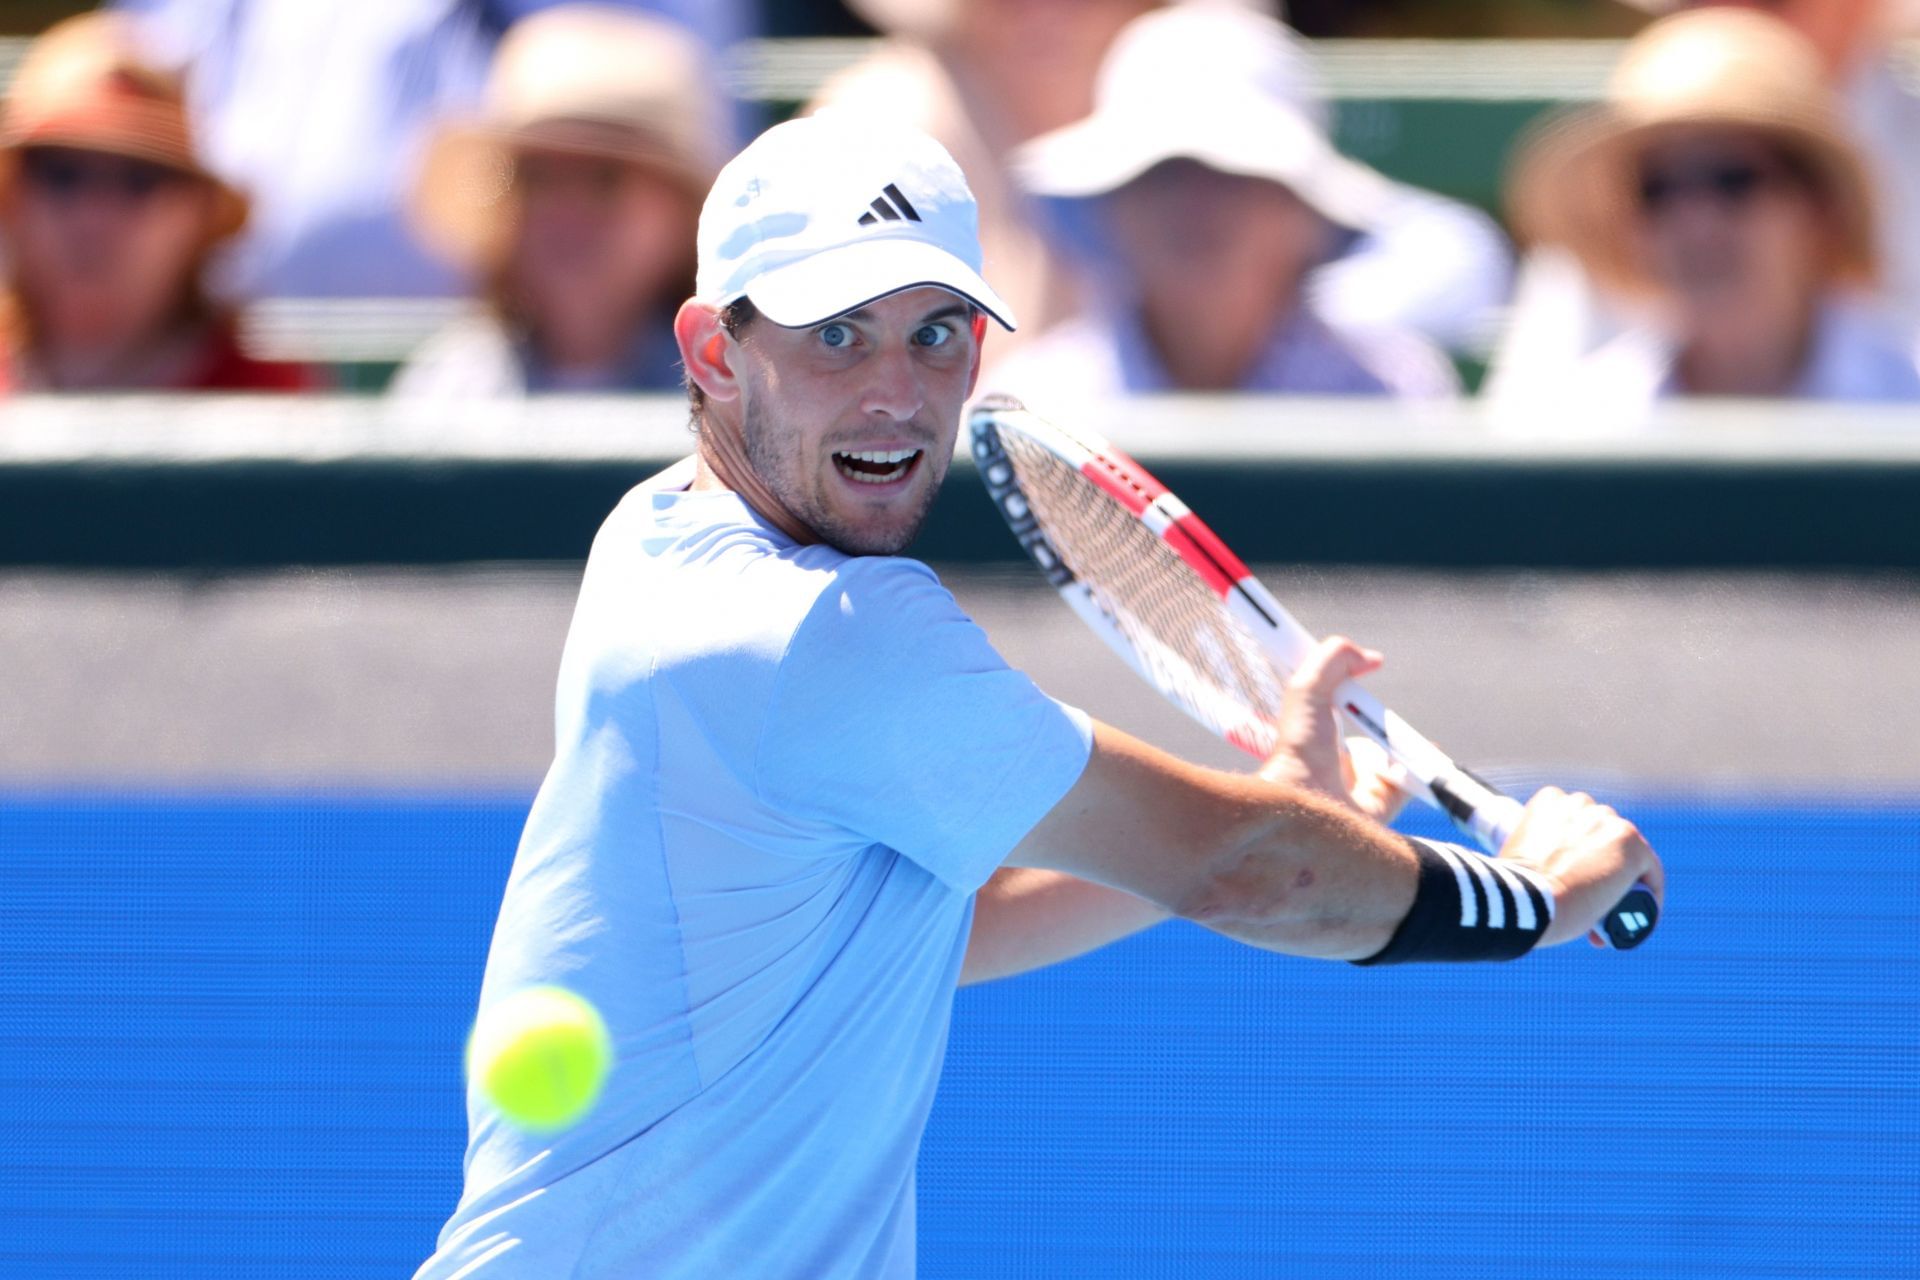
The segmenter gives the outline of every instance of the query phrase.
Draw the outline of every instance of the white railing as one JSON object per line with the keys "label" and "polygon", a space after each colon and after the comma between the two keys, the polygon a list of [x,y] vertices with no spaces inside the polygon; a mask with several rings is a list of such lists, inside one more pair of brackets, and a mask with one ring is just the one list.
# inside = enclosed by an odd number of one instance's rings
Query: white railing
{"label": "white railing", "polygon": [[[1856,406],[1744,400],[1670,405],[1642,429],[1615,434],[1519,435],[1497,428],[1473,402],[1416,411],[1383,400],[1192,396],[1145,398],[1114,407],[1095,424],[1121,445],[1145,459],[1284,465],[1287,461],[1434,462],[1514,461],[1782,466],[1828,464],[1920,465],[1920,406]],[[685,400],[678,396],[570,397],[418,404],[367,396],[28,396],[0,402],[0,466],[99,461],[189,464],[263,460],[322,461],[352,458],[443,460],[666,460],[692,450]]]}
{"label": "white railing", "polygon": [[[1519,40],[1333,39],[1311,42],[1328,94],[1336,98],[1458,98],[1470,100],[1570,100],[1597,96],[1621,47],[1620,41],[1580,39]],[[781,103],[803,102],[828,78],[865,57],[877,42],[867,38],[805,38],[747,40],[733,50],[722,73],[728,90],[745,99]],[[30,40],[23,37],[0,37],[0,91],[8,85]]]}

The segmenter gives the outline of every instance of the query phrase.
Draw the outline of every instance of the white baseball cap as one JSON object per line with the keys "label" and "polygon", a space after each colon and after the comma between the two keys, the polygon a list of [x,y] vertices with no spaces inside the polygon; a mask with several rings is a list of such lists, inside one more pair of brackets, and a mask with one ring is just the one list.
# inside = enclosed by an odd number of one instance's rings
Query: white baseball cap
{"label": "white baseball cap", "polygon": [[838,110],[782,123],[766,131],[723,168],[706,199],[699,219],[696,297],[717,308],[746,296],[771,322],[786,327],[807,327],[908,288],[942,287],[974,303],[1010,332],[1016,327],[1010,308],[983,280],[976,203],[957,164],[938,142],[918,130]]}
{"label": "white baseball cap", "polygon": [[1015,168],[1025,188],[1039,195],[1080,198],[1102,195],[1122,187],[1168,159],[1190,159],[1222,172],[1270,180],[1287,188],[1331,221],[1361,231],[1375,223],[1392,187],[1380,174],[1339,154],[1327,137],[1324,108],[1307,54],[1281,22],[1239,6],[1220,3],[1191,3],[1150,11],[1124,27],[1102,63],[1091,116],[1035,139],[1015,152]]}

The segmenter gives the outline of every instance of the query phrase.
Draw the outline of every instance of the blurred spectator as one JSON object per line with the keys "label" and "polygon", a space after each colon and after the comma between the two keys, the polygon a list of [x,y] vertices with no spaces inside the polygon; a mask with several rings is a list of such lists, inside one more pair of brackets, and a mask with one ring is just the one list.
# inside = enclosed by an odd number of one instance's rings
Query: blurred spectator
{"label": "blurred spectator", "polygon": [[1535,132],[1516,160],[1509,196],[1515,225],[1529,239],[1564,247],[1587,276],[1630,310],[1627,329],[1573,365],[1537,378],[1514,378],[1502,391],[1501,407],[1548,426],[1580,418],[1623,425],[1640,422],[1655,398],[1673,395],[1794,396],[1834,400],[1920,399],[1920,378],[1904,337],[1864,296],[1879,280],[1880,254],[1872,185],[1811,44],[1773,17],[1725,6],[1663,18],[1630,44],[1601,105],[1566,114]]}
{"label": "blurred spectator", "polygon": [[989,360],[1004,356],[1015,344],[1074,313],[1079,289],[1071,265],[1055,253],[1041,227],[1042,212],[1021,193],[1007,169],[1007,156],[1017,145],[1087,115],[1101,61],[1117,33],[1132,19],[1158,6],[1161,0],[846,0],[850,8],[888,37],[878,52],[825,83],[807,110],[833,107],[902,121],[926,131],[945,145],[965,174],[979,204],[983,252],[1021,326],[1020,334],[997,337],[987,352]]}
{"label": "blurred spectator", "polygon": [[[1008,300],[1022,320],[1022,341],[1079,310],[1084,281],[1111,269],[1092,242],[1099,239],[1072,204],[1034,204],[1007,169],[1012,148],[1088,116],[1101,63],[1120,30],[1162,4],[1153,0],[851,0],[850,6],[891,37],[880,53],[826,84],[814,104],[888,113],[924,128],[950,148],[980,199],[985,255],[1009,282]],[[1348,327],[1408,327],[1453,350],[1482,350],[1510,283],[1510,259],[1494,221],[1475,209],[1411,188],[1385,183],[1365,228],[1348,228],[1329,243],[1307,286],[1321,315]],[[1325,135],[1328,113],[1307,55],[1275,23],[1256,20],[1276,7],[1262,0],[1187,0],[1186,8],[1235,11],[1232,19],[1194,27],[1226,42],[1239,36],[1234,18],[1257,22],[1256,51],[1269,95],[1287,100]],[[1202,65],[1184,72],[1189,80],[1205,79],[1202,67],[1249,55],[1213,48],[1195,53]],[[999,342],[990,358],[1013,349]]]}
{"label": "blurred spectator", "polygon": [[[474,110],[496,45],[512,24],[553,4],[553,0],[118,0],[150,16],[175,53],[194,67],[192,98],[214,168],[245,185],[256,201],[256,214],[222,282],[246,296],[413,296],[458,293],[462,281],[413,239],[402,214],[407,189],[419,168],[425,142],[438,121]],[[712,58],[751,32],[749,0],[602,0],[611,7],[648,12],[679,22],[699,37]]]}
{"label": "blurred spectator", "polygon": [[[1882,289],[1904,323],[1920,329],[1920,147],[1920,92],[1916,92],[1913,73],[1894,48],[1896,36],[1915,34],[1916,12],[1910,0],[1732,0],[1736,5],[1770,12],[1796,29],[1816,47],[1866,160],[1881,212],[1879,241],[1884,267]],[[1640,6],[1656,12],[1703,7],[1695,1],[1641,0]]]}
{"label": "blurred spectator", "polygon": [[[1920,332],[1920,147],[1920,94],[1894,46],[1895,38],[1920,30],[1920,7],[1907,0],[1627,0],[1636,7],[1656,13],[1723,5],[1767,11],[1797,29],[1816,49],[1864,156],[1879,208],[1880,292],[1895,319],[1910,331]],[[1627,322],[1564,251],[1546,245],[1526,255],[1510,320],[1493,363],[1487,391],[1493,399],[1510,399],[1531,384],[1550,380],[1582,355],[1618,334]]]}
{"label": "blurred spectator", "polygon": [[1016,352],[989,382],[1046,412],[1071,413],[1087,401],[1114,395],[1169,390],[1444,396],[1456,390],[1452,368],[1441,354],[1412,333],[1384,327],[1350,330],[1325,316],[1308,296],[1307,278],[1345,236],[1365,232],[1396,198],[1392,183],[1339,155],[1295,97],[1297,52],[1284,28],[1271,19],[1239,9],[1193,4],[1138,18],[1118,38],[1101,72],[1096,105],[1090,117],[1029,143],[1017,156],[1018,172],[1031,191],[1093,206],[1115,263],[1086,312]]}
{"label": "blurred spectator", "polygon": [[255,361],[240,352],[232,315],[211,303],[202,283],[209,256],[247,221],[248,201],[203,166],[188,124],[179,76],[147,59],[137,24],[126,16],[94,13],[62,21],[36,40],[23,60],[0,118],[0,234],[8,258],[0,332],[6,347],[0,390],[295,390],[315,385],[317,378],[306,368]]}
{"label": "blurred spectator", "polygon": [[672,390],[682,385],[671,315],[691,290],[696,222],[701,201],[725,154],[724,105],[704,77],[701,53],[689,36],[668,22],[586,5],[572,5],[534,15],[508,33],[491,72],[482,119],[443,131],[431,146],[413,204],[424,240],[472,276],[484,292],[485,312],[432,338],[397,376],[393,391],[408,396],[508,395],[557,390]]}

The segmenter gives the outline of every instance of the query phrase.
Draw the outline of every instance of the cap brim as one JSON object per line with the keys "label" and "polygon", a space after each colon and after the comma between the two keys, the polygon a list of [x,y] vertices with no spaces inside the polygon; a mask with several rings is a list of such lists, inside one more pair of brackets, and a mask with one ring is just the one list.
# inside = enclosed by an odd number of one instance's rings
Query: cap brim
{"label": "cap brim", "polygon": [[873,237],[827,250],[762,273],[746,286],[745,293],[760,313],[777,326],[797,328],[811,326],[904,290],[922,286],[946,289],[972,302],[1010,333],[1017,327],[1011,310],[975,270],[946,250],[916,239]]}
{"label": "cap brim", "polygon": [[1016,152],[1015,167],[1023,186],[1034,195],[1065,198],[1093,198],[1116,191],[1165,161],[1188,158],[1223,172],[1264,179],[1286,187],[1331,221],[1364,232],[1376,222],[1389,184],[1379,173],[1339,154],[1326,139],[1292,111],[1276,110],[1238,117],[1233,127],[1183,127],[1178,121],[1158,126],[1096,115],[1037,138]]}

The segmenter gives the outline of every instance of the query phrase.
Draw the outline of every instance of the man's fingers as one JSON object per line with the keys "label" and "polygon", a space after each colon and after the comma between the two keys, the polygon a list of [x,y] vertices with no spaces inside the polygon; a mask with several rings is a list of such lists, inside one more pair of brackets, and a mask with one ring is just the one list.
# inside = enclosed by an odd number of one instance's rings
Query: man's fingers
{"label": "man's fingers", "polygon": [[[1545,786],[1529,800],[1520,827],[1504,852],[1550,875],[1558,884],[1564,910],[1563,926],[1584,926],[1617,904],[1635,880],[1644,880],[1658,902],[1664,902],[1664,869],[1642,833],[1629,819],[1583,792],[1568,792]],[[1597,932],[1588,935],[1597,945],[1605,945]],[[1556,940],[1578,935],[1557,932]]]}
{"label": "man's fingers", "polygon": [[1411,799],[1410,781],[1404,769],[1375,740],[1354,734],[1342,740],[1352,775],[1348,782],[1354,801],[1361,811],[1383,823],[1391,823]]}
{"label": "man's fingers", "polygon": [[1366,649],[1344,636],[1330,636],[1318,643],[1294,672],[1288,683],[1288,694],[1308,697],[1317,702],[1328,702],[1337,688],[1347,680],[1370,673],[1382,666],[1383,656],[1376,651]]}
{"label": "man's fingers", "polygon": [[1381,656],[1337,635],[1317,643],[1288,679],[1278,722],[1276,749],[1259,771],[1262,777],[1306,787],[1353,802],[1353,788],[1357,780],[1338,740],[1338,719],[1333,706],[1333,694],[1345,681],[1378,668]]}

